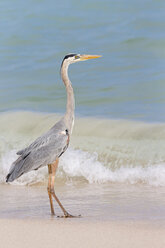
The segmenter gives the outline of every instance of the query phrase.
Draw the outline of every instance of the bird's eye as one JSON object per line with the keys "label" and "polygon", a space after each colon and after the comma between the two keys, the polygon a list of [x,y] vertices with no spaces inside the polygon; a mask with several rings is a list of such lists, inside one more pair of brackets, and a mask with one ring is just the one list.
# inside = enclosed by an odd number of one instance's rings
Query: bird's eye
{"label": "bird's eye", "polygon": [[76,54],[75,59],[79,59],[79,55],[78,57]]}

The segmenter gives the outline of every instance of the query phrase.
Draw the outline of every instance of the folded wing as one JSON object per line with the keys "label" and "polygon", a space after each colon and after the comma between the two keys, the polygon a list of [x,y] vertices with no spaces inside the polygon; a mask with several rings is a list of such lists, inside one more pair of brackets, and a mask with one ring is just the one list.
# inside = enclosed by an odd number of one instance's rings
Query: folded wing
{"label": "folded wing", "polygon": [[57,130],[55,133],[53,130],[49,130],[48,132],[37,139],[29,146],[26,148],[17,152],[20,156],[12,165],[8,175],[7,174],[6,180],[7,182],[11,182],[22,175],[23,174],[28,172],[32,170],[36,170],[41,167],[54,162],[57,158],[61,156],[63,152],[67,149],[69,142],[69,137],[67,133],[63,131]]}

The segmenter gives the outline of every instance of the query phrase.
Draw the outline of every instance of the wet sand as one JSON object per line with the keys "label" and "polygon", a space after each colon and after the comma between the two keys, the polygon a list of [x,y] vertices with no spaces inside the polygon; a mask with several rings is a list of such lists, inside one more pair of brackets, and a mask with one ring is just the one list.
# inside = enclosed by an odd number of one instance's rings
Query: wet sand
{"label": "wet sand", "polygon": [[[7,248],[38,247],[42,248],[57,247],[61,248],[65,247],[69,248],[80,247],[93,247],[136,248],[150,248],[154,247],[161,248],[165,248],[165,204],[164,197],[165,189],[160,187],[158,188],[141,185],[92,184],[80,183],[75,181],[70,184],[64,184],[57,181],[56,182],[56,192],[63,204],[70,213],[75,215],[82,214],[81,218],[66,219],[54,217],[51,218],[48,198],[47,194],[46,185],[24,186],[6,185],[0,184],[0,197],[1,201],[0,208],[0,233],[1,247]],[[55,204],[55,211],[57,215],[62,214],[59,208]]]}
{"label": "wet sand", "polygon": [[[156,221],[160,221],[165,222],[165,187],[155,187],[144,185],[106,184],[91,184],[83,182],[80,183],[79,180],[72,181],[70,184],[56,180],[55,185],[56,194],[69,213],[76,215],[82,214],[81,221]],[[0,218],[9,219],[7,218],[24,219],[29,218],[50,220],[50,209],[47,191],[47,181],[45,185],[21,186],[1,184],[0,187]],[[55,206],[55,213],[58,215],[62,214],[56,203]]]}

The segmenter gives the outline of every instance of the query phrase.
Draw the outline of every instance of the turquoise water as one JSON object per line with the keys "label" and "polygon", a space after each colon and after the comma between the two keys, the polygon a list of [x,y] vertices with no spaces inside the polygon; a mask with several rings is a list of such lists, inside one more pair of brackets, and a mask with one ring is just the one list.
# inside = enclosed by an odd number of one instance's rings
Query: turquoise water
{"label": "turquoise water", "polygon": [[101,1],[91,0],[77,1],[31,0],[27,1],[15,0],[1,0],[0,5],[0,14],[1,18],[0,29],[0,111],[17,110],[63,113],[65,109],[65,89],[60,80],[60,67],[61,61],[65,54],[72,52],[78,53],[101,54],[102,58],[96,60],[75,64],[70,67],[70,77],[76,94],[76,113],[81,116],[88,116],[108,118],[141,120],[149,122],[165,122],[165,17],[164,13],[165,7],[165,1],[133,1],[129,0],[109,1],[105,0]]}

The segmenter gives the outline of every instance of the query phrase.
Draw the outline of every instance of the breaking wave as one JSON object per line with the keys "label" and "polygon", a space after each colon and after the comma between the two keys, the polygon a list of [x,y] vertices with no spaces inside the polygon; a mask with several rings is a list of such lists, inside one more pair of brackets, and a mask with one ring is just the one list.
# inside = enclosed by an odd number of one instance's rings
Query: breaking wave
{"label": "breaking wave", "polygon": [[[77,120],[70,147],[62,157],[61,157],[57,174],[57,181],[61,182],[80,181],[91,183],[125,183],[133,184],[142,183],[155,186],[165,186],[165,124],[151,124],[118,120],[86,119],[81,118]],[[11,164],[17,157],[16,152],[27,145],[49,128],[50,128],[59,117],[51,114],[45,114],[26,112],[17,112],[15,113],[5,113],[0,115],[1,120],[0,125],[0,183],[4,183],[6,174],[8,173]],[[18,179],[12,184],[23,185],[41,183],[47,183],[47,166],[36,171],[29,172]]]}

